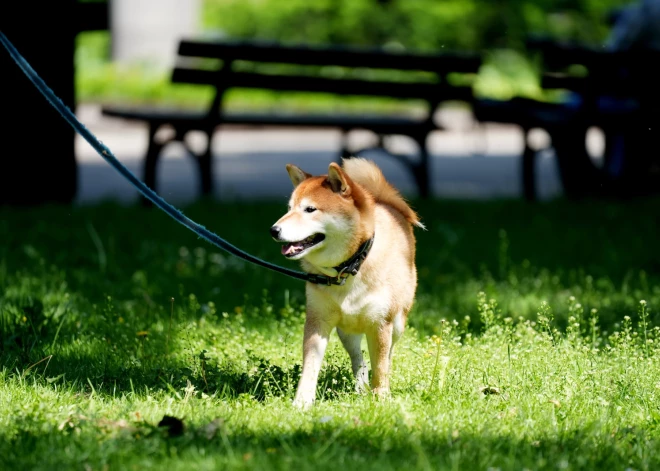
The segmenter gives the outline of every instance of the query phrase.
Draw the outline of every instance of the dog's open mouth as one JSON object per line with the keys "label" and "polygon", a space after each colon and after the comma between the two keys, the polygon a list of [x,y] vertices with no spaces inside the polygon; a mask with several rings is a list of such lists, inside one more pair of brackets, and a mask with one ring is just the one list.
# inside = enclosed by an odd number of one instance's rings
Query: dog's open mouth
{"label": "dog's open mouth", "polygon": [[316,245],[325,239],[325,235],[318,233],[303,240],[296,242],[291,242],[287,243],[282,246],[282,254],[287,257],[293,257],[312,247]]}

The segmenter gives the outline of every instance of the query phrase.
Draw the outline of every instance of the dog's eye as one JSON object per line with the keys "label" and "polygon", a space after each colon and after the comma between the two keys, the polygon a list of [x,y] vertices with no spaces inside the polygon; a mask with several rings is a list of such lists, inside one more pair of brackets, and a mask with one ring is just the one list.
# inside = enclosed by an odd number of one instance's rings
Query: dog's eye
{"label": "dog's eye", "polygon": [[304,211],[308,213],[312,213],[312,212],[316,211],[316,208],[311,206],[309,206],[305,208]]}

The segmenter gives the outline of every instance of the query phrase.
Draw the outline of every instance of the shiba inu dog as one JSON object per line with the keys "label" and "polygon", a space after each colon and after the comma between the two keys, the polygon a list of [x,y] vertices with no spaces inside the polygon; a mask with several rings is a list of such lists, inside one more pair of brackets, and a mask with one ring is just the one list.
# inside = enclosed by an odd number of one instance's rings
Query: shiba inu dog
{"label": "shiba inu dog", "polygon": [[319,372],[331,331],[336,327],[338,335],[350,358],[358,392],[364,392],[368,384],[368,370],[361,351],[362,336],[366,335],[372,370],[371,391],[379,395],[389,395],[389,378],[393,346],[404,330],[408,314],[413,304],[417,283],[413,226],[424,227],[416,214],[393,187],[387,182],[379,168],[373,162],[360,158],[345,159],[341,167],[335,163],[330,164],[327,175],[313,176],[290,163],[285,167],[294,186],[287,213],[270,228],[271,236],[282,245],[282,254],[289,259],[301,261],[303,271],[319,275],[320,283],[306,283],[306,319],[304,329],[302,373],[294,401],[295,405],[305,408],[313,404]]}

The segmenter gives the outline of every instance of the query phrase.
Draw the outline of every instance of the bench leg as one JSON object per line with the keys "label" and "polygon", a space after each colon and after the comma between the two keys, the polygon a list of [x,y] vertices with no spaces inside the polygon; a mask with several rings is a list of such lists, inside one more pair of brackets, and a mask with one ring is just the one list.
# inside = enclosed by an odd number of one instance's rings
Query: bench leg
{"label": "bench leg", "polygon": [[579,199],[596,195],[602,191],[600,173],[593,165],[586,149],[586,127],[565,127],[552,130],[551,135],[561,181],[565,196],[569,199]]}
{"label": "bench leg", "polygon": [[201,191],[203,197],[212,195],[213,191],[212,159],[212,135],[210,132],[207,136],[207,146],[204,153],[198,156],[198,165],[200,173]]}
{"label": "bench leg", "polygon": [[416,139],[420,150],[419,162],[413,165],[413,175],[417,184],[420,197],[425,199],[430,197],[430,183],[431,179],[430,170],[430,160],[427,145],[427,134],[426,134]]}
{"label": "bench leg", "polygon": [[[163,148],[163,144],[157,142],[155,135],[159,127],[150,123],[149,130],[149,142],[144,165],[144,183],[154,191],[157,191],[156,184],[156,175],[158,159]],[[152,205],[150,201],[143,197],[141,199],[143,205],[149,207]]]}
{"label": "bench leg", "polygon": [[337,163],[342,166],[342,159],[348,159],[354,155],[349,151],[348,140],[348,134],[347,130],[342,132],[341,142],[342,142],[340,151],[337,158]]}
{"label": "bench leg", "polygon": [[529,130],[525,129],[523,130],[524,142],[524,151],[522,157],[522,170],[523,190],[524,198],[528,201],[536,201],[535,175],[535,160],[536,152],[530,147],[528,138],[529,136]]}

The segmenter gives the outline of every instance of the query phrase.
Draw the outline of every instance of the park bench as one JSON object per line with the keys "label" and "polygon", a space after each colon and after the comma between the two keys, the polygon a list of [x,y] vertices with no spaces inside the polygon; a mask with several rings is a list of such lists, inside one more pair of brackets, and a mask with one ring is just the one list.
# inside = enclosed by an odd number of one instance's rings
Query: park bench
{"label": "park bench", "polygon": [[[517,97],[507,101],[481,100],[474,104],[475,118],[480,122],[516,123],[523,129],[525,146],[521,159],[522,167],[523,191],[526,198],[532,200],[536,197],[534,168],[536,152],[531,148],[528,137],[533,128],[544,128],[551,136],[564,192],[571,198],[605,191],[624,192],[635,174],[638,178],[645,164],[634,137],[643,129],[648,134],[648,115],[640,104],[650,98],[651,90],[643,72],[650,61],[657,60],[657,53],[645,52],[626,53],[605,51],[577,44],[563,43],[540,37],[530,37],[527,48],[540,54],[542,66],[541,87],[545,90],[565,91],[566,98],[552,103]],[[606,146],[603,168],[594,164],[586,149],[586,135],[589,128],[594,126],[601,128],[605,132]],[[623,172],[620,168],[624,159],[630,171]],[[623,150],[624,141],[627,148]]]}
{"label": "park bench", "polygon": [[[214,87],[214,96],[206,109],[198,112],[120,108],[104,108],[103,113],[108,116],[147,122],[149,130],[149,144],[144,163],[144,182],[152,188],[156,187],[156,166],[163,147],[174,140],[185,144],[184,137],[190,131],[203,131],[208,139],[204,151],[197,154],[186,148],[197,160],[200,172],[202,194],[210,194],[213,188],[211,144],[214,131],[223,125],[280,126],[307,128],[333,128],[341,131],[344,143],[339,155],[346,157],[358,154],[366,149],[354,151],[348,149],[346,137],[350,131],[358,129],[371,131],[378,136],[378,147],[387,150],[382,137],[392,135],[410,136],[418,145],[421,154],[416,158],[387,152],[397,158],[411,171],[421,196],[428,197],[430,188],[429,156],[426,141],[430,132],[443,129],[434,119],[434,113],[440,104],[450,101],[472,102],[473,97],[470,77],[478,72],[481,62],[478,56],[459,54],[420,54],[387,52],[382,50],[341,47],[316,47],[283,45],[275,43],[236,41],[215,42],[184,40],[179,43],[178,53],[180,64],[174,68],[171,79],[173,83],[208,85]],[[405,100],[422,100],[427,110],[422,117],[392,116],[384,114],[334,114],[231,112],[223,110],[223,100],[226,91],[233,88],[264,89],[282,92],[312,92],[359,96],[384,97]],[[173,136],[164,141],[157,139],[157,131],[165,125],[174,128]],[[358,73],[374,69],[385,69],[376,79],[367,79]],[[453,85],[448,79],[449,74],[465,74],[464,83]],[[220,64],[209,68],[209,59],[219,60]],[[388,71],[393,72],[400,80],[392,79]]]}

